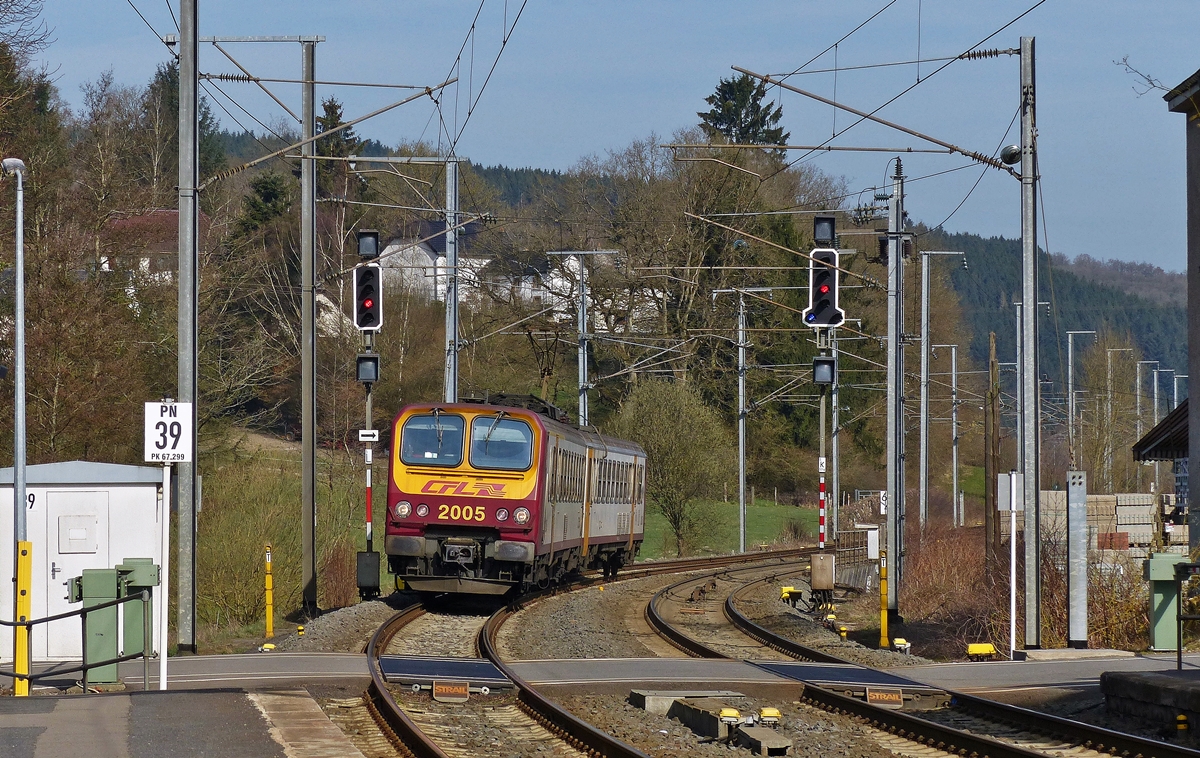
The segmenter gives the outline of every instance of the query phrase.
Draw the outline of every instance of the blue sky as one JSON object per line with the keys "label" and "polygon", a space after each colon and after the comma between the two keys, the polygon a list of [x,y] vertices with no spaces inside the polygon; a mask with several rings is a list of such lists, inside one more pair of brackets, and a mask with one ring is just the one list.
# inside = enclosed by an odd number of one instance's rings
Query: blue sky
{"label": "blue sky", "polygon": [[[621,149],[633,140],[694,125],[706,98],[733,64],[763,73],[795,70],[885,5],[887,0],[713,2],[704,0],[578,2],[529,0],[458,144],[457,153],[482,164],[567,169],[583,156]],[[1127,55],[1135,66],[1172,86],[1200,68],[1200,59],[1184,33],[1200,16],[1200,6],[1186,0],[1137,3],[1106,0],[1050,0],[987,43],[986,47],[1017,47],[1020,35],[1037,37],[1038,124],[1047,236],[1051,251],[1152,262],[1172,271],[1185,267],[1184,118],[1167,112],[1159,92],[1137,96],[1134,79],[1113,62]],[[318,79],[434,85],[450,74],[480,5],[479,0],[314,2],[199,0],[201,35],[326,35],[316,54]],[[49,0],[44,13],[57,41],[42,55],[68,104],[80,104],[80,86],[110,67],[121,84],[144,84],[168,53],[125,0]],[[973,150],[991,153],[1001,141],[1018,105],[1018,59],[955,62],[880,112],[881,116]],[[841,67],[915,59],[928,58],[959,54],[1032,5],[1035,0],[899,0],[836,48]],[[505,27],[521,7],[520,0],[485,0],[458,67],[460,85],[443,100],[441,117],[454,133],[493,62]],[[1019,191],[1015,180],[990,169],[945,228],[988,235],[1019,235]],[[909,184],[909,216],[933,225],[948,217],[981,175],[974,167]],[[916,81],[915,66],[838,72],[836,99],[864,110],[873,109]],[[362,125],[358,133],[391,144],[414,139],[439,140],[439,112],[424,99]],[[831,136],[835,118],[830,108],[784,92],[784,123],[796,144],[818,144]],[[259,77],[299,78],[299,45],[233,45],[228,50]],[[881,183],[887,172],[888,155],[840,153],[814,157],[813,166],[845,178],[854,191]],[[396,90],[321,87],[318,96],[336,95],[353,117],[400,98]],[[922,147],[916,139],[866,123],[841,135],[833,144]],[[264,123],[275,124],[286,114],[251,84],[220,85]],[[915,154],[905,159],[906,174],[912,178],[960,166],[962,158]],[[164,0],[132,0],[160,34],[176,31]],[[795,76],[789,82],[828,97],[834,94],[834,73]],[[230,73],[235,69],[210,44],[201,51],[201,70]],[[274,90],[299,112],[299,87],[280,83]],[[832,51],[807,68],[833,68]],[[224,103],[243,124],[259,129],[245,114]],[[839,129],[850,122],[845,113],[836,116]],[[218,107],[224,126],[238,128]],[[922,64],[923,77],[941,63]]]}

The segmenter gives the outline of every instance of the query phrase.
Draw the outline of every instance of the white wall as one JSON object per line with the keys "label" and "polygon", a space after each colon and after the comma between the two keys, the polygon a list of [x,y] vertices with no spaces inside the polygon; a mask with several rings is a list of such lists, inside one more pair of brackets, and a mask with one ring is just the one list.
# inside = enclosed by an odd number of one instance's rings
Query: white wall
{"label": "white wall", "polygon": [[[82,603],[68,604],[65,582],[90,568],[110,568],[128,558],[150,558],[161,567],[161,515],[159,485],[143,484],[124,485],[30,485],[27,490],[34,500],[27,512],[27,537],[33,544],[32,593],[32,614],[35,619],[81,608]],[[13,577],[14,571],[13,510],[13,485],[4,484],[0,486],[0,618],[10,622],[14,617]],[[81,655],[81,626],[78,617],[36,626],[33,637],[34,660],[80,659]],[[13,640],[11,627],[0,627],[0,661],[12,662]],[[154,592],[154,627],[157,635],[164,606]]]}

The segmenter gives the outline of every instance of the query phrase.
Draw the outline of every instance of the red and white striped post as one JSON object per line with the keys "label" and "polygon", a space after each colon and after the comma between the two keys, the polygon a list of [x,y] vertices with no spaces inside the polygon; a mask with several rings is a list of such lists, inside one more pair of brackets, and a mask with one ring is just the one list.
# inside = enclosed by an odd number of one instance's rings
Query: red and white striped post
{"label": "red and white striped post", "polygon": [[822,456],[819,461],[819,548],[824,550],[826,538],[826,488],[825,481],[826,459]]}

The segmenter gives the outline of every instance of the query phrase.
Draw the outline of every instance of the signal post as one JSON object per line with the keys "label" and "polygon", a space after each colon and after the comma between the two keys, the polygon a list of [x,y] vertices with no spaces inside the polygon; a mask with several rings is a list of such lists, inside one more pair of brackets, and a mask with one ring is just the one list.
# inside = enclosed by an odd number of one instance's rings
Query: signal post
{"label": "signal post", "polygon": [[809,271],[809,304],[802,314],[804,321],[815,329],[820,353],[813,361],[813,382],[820,387],[819,447],[818,471],[819,479],[819,548],[823,550],[827,539],[826,528],[827,506],[825,480],[826,470],[825,439],[827,388],[836,383],[837,362],[835,357],[828,354],[832,330],[845,321],[845,314],[838,304],[840,276],[839,253],[835,245],[835,218],[831,216],[817,216],[814,220],[814,241],[817,246],[810,254]]}
{"label": "signal post", "polygon": [[356,575],[360,599],[372,599],[380,595],[380,555],[373,548],[373,492],[372,488],[373,444],[379,440],[378,431],[373,428],[372,386],[379,380],[380,359],[375,349],[375,337],[383,323],[382,302],[383,279],[380,264],[375,261],[380,253],[378,232],[374,230],[363,230],[357,233],[358,251],[361,261],[354,271],[353,283],[354,295],[354,322],[362,337],[363,352],[356,356],[356,379],[365,386],[365,426],[359,433],[359,441],[364,444],[365,484],[365,524],[366,550],[357,553]]}

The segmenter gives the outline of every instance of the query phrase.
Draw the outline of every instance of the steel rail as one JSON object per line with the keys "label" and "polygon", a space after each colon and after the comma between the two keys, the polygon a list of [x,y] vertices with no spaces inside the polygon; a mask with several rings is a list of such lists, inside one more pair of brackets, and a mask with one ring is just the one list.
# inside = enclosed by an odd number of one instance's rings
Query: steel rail
{"label": "steel rail", "polygon": [[[554,587],[525,596],[492,616],[481,630],[476,642],[477,650],[517,686],[519,703],[527,713],[570,744],[587,752],[613,758],[649,758],[645,754],[579,719],[541,695],[502,662],[494,645],[495,635],[505,620],[525,603],[602,582],[598,574],[583,577],[572,584]],[[450,758],[404,712],[389,691],[379,660],[393,638],[406,626],[427,612],[425,604],[417,602],[399,611],[378,629],[367,644],[366,651],[371,682],[365,699],[368,710],[383,733],[401,754],[415,758]],[[782,550],[695,559],[680,559],[645,563],[623,572],[615,582],[661,574],[790,557],[802,553],[805,548],[789,548]]]}
{"label": "steel rail", "polygon": [[371,679],[366,698],[367,707],[377,724],[398,751],[413,758],[449,758],[405,713],[388,690],[379,659],[391,640],[400,629],[426,612],[422,603],[416,603],[403,609],[386,622],[375,632],[367,646],[367,660]]}
{"label": "steel rail", "polygon": [[602,756],[606,758],[650,758],[647,754],[593,726],[542,695],[503,661],[495,644],[495,637],[503,623],[518,610],[520,606],[509,606],[499,610],[489,618],[479,633],[478,644],[481,655],[489,661],[514,684],[518,691],[518,703],[525,712],[561,739],[587,754]]}
{"label": "steel rail", "polygon": [[659,612],[657,608],[659,601],[669,593],[686,584],[696,582],[697,578],[693,577],[668,586],[656,593],[646,605],[644,611],[646,620],[653,629],[669,643],[692,657],[710,659],[728,659],[726,655],[688,636],[665,620]]}
{"label": "steel rail", "polygon": [[[723,572],[718,572],[701,578],[691,577],[671,585],[657,592],[646,605],[644,612],[646,621],[666,641],[692,657],[716,659],[728,659],[726,655],[690,637],[665,620],[658,610],[659,601],[683,586],[701,580],[714,578]],[[813,552],[811,548],[795,551],[794,557],[806,557]],[[774,581],[779,575],[775,574],[751,583]],[[754,638],[760,642],[767,645],[762,639]],[[822,655],[817,651],[811,651],[817,655]]]}
{"label": "steel rail", "polygon": [[[1121,756],[1139,756],[1143,758],[1196,758],[1200,751],[1079,722],[1017,706],[1002,703],[971,695],[945,690],[951,698],[950,705],[989,721],[1014,725],[1026,731],[1067,741],[1082,747]],[[976,752],[981,756],[1046,756],[1044,752],[1029,751],[992,738],[981,737],[898,711],[884,709],[816,686],[805,686],[805,697],[823,707],[862,718],[903,737],[928,744],[935,736],[940,749]],[[726,617],[745,634],[774,649],[797,658],[819,662],[859,665],[845,659],[804,646],[765,628],[746,617],[734,605],[735,598],[756,585],[769,582],[771,577],[748,583],[728,596],[725,606]],[[974,740],[983,740],[978,744],[968,744]]]}

